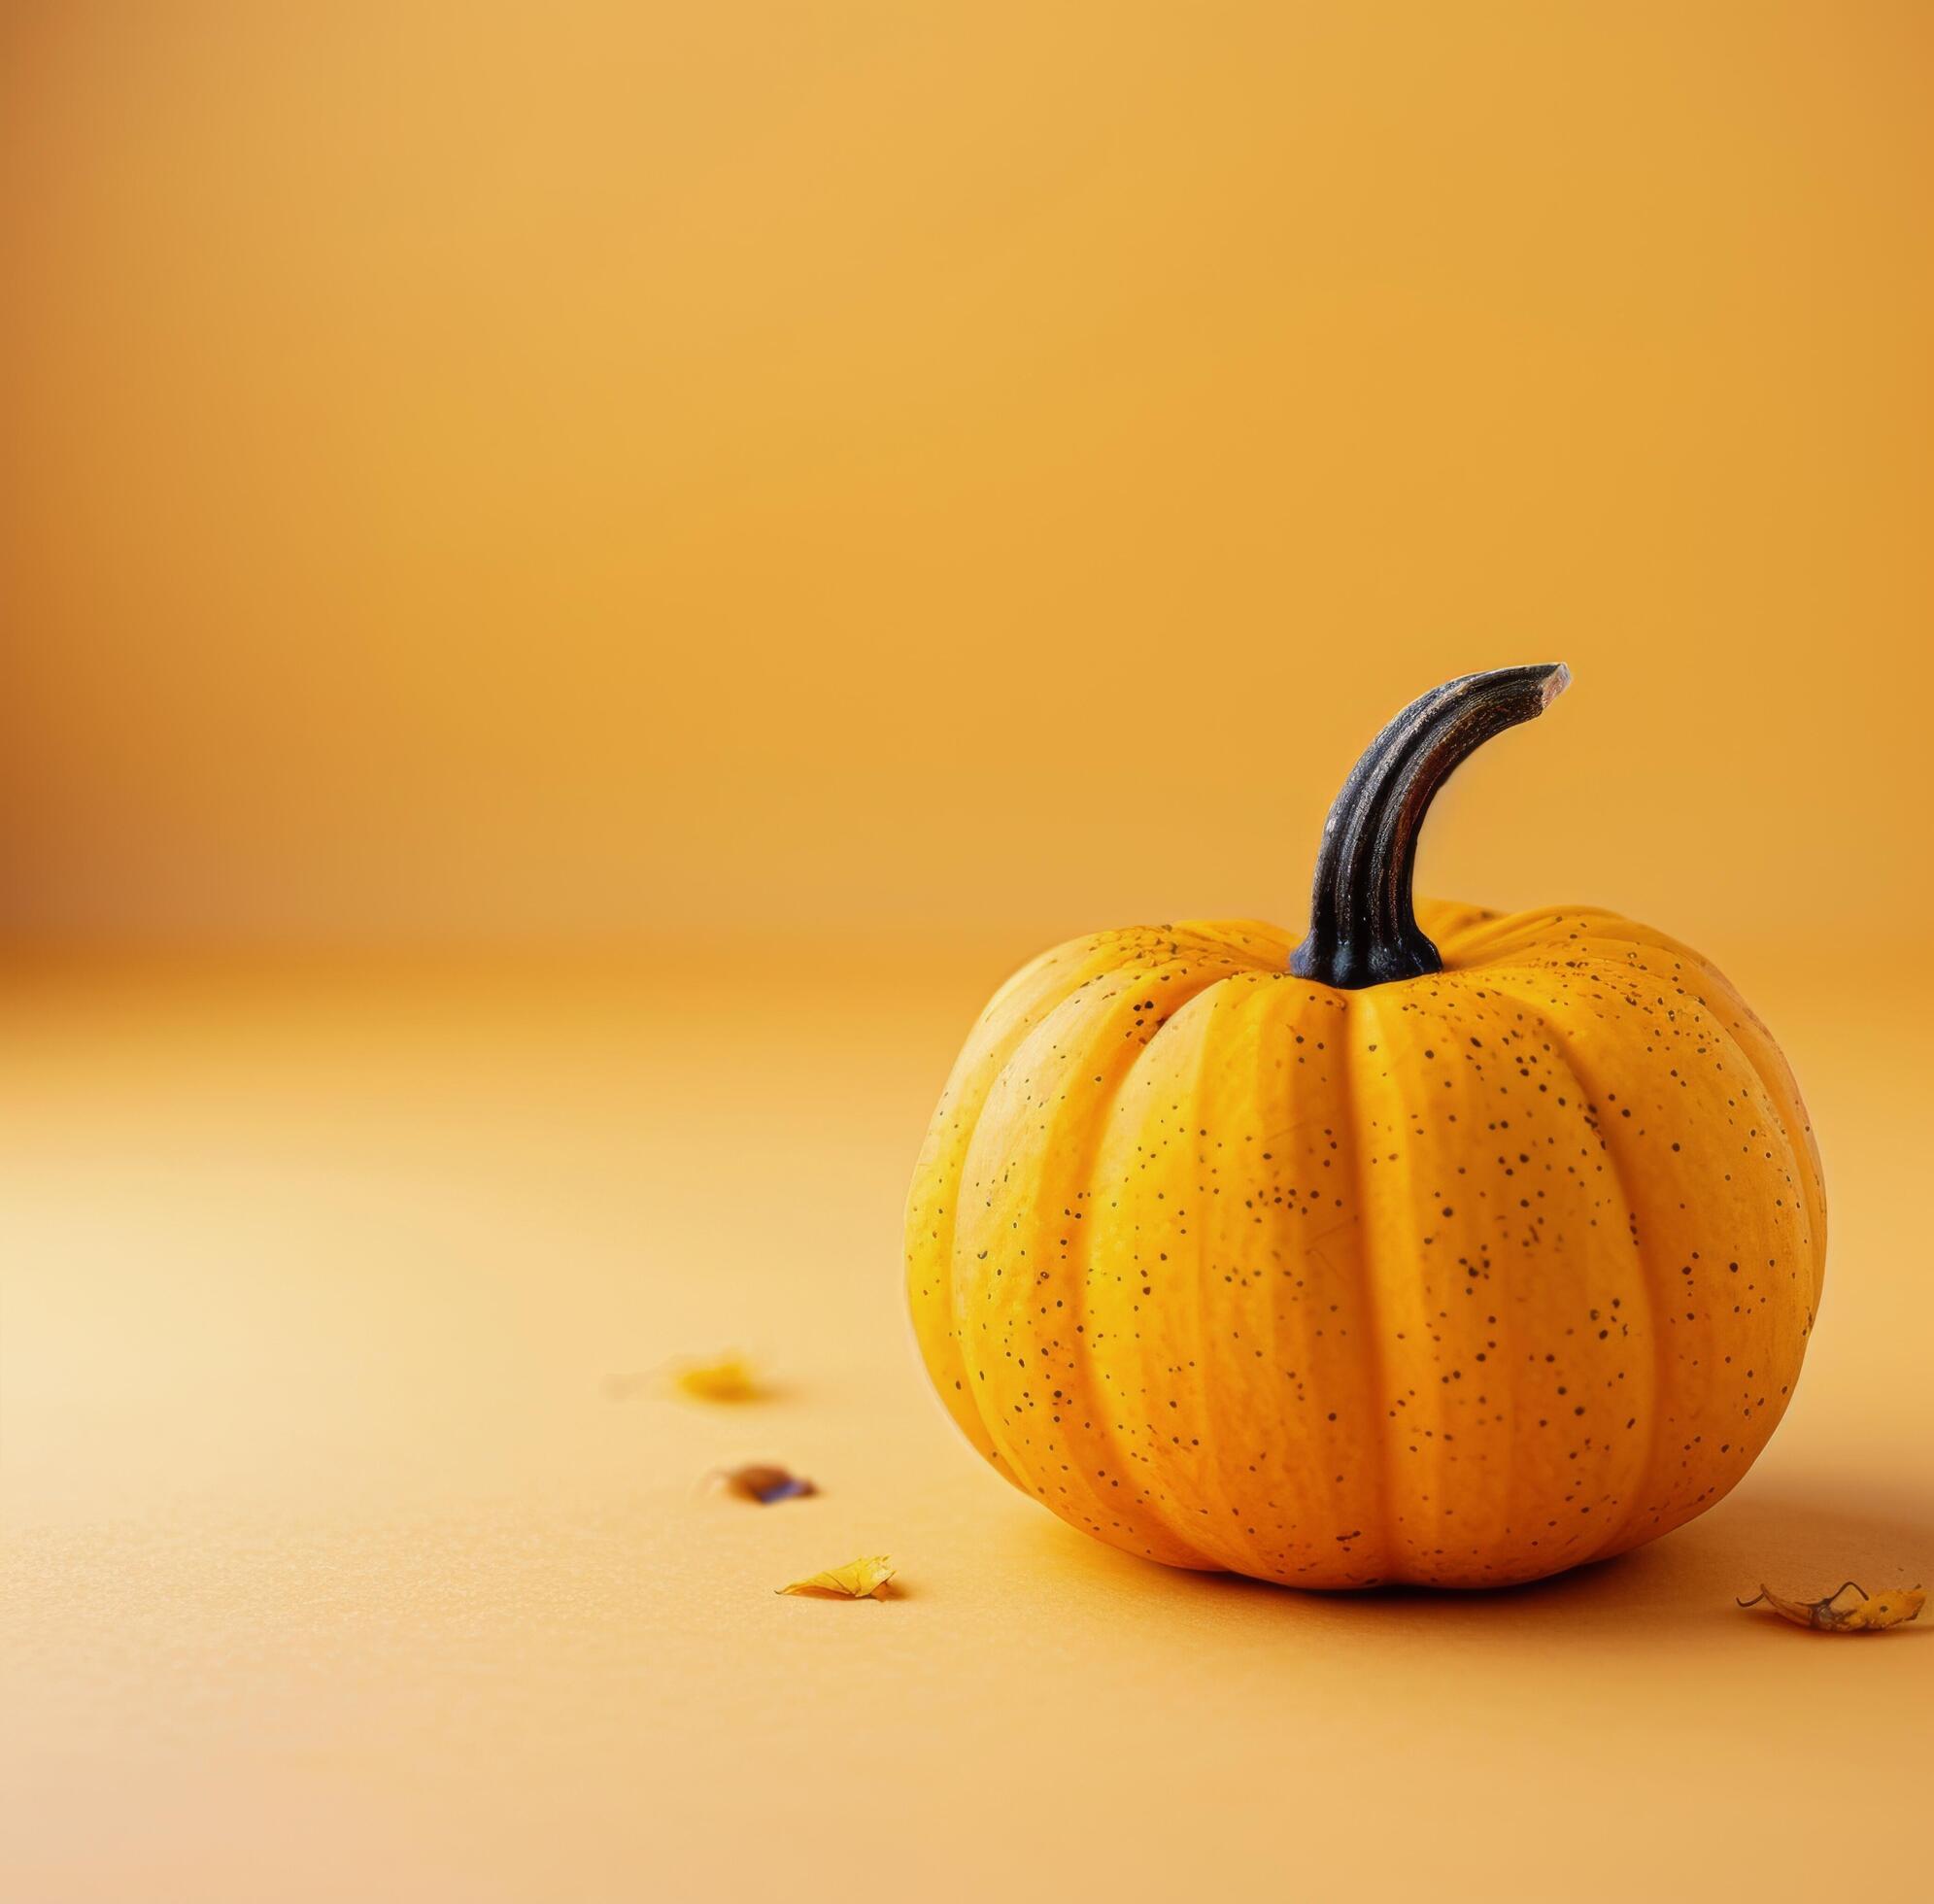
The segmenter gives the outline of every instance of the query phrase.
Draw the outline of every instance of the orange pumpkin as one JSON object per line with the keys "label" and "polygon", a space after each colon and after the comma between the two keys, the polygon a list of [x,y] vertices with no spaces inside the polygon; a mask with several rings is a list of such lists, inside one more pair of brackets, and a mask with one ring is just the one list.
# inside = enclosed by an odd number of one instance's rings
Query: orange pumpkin
{"label": "orange pumpkin", "polygon": [[1568,679],[1562,667],[1522,667],[1465,677],[1425,696],[1392,721],[1360,761],[1328,819],[1305,938],[1243,920],[1102,932],[1047,951],[1002,986],[977,1023],[939,1102],[912,1184],[906,1238],[910,1303],[925,1362],[956,1423],[997,1470],[1075,1526],[1137,1555],[1311,1587],[1518,1582],[1639,1546],[1713,1506],[1744,1476],[1790,1399],[1820,1291],[1826,1227],[1817,1154],[1793,1076],[1766,1030],[1712,964],[1665,935],[1602,910],[1571,906],[1509,915],[1409,897],[1418,828],[1442,780],[1485,738],[1543,710]]}

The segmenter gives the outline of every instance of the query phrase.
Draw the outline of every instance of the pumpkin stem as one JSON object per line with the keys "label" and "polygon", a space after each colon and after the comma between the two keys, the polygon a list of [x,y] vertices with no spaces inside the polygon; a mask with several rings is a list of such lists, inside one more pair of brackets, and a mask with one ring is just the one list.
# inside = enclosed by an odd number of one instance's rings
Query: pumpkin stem
{"label": "pumpkin stem", "polygon": [[1569,683],[1569,670],[1560,663],[1496,669],[1454,679],[1416,699],[1384,727],[1353,767],[1326,821],[1313,882],[1307,935],[1291,955],[1289,969],[1299,976],[1341,989],[1358,989],[1440,971],[1442,959],[1415,922],[1412,889],[1417,839],[1432,800],[1448,775],[1483,743],[1509,728],[1538,716]]}

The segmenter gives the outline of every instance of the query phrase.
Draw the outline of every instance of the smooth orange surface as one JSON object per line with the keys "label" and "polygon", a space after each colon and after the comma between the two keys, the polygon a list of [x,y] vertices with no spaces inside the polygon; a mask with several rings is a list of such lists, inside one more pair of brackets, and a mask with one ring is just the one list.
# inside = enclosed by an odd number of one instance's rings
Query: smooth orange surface
{"label": "smooth orange surface", "polygon": [[1426,850],[1426,888],[1506,907],[1589,900],[1724,958],[1727,934],[1928,934],[1934,890],[1903,869],[1920,851],[1934,479],[1934,249],[1926,241],[1934,13],[1889,0],[1713,0],[1694,6],[1232,4],[1198,21],[1163,4],[642,4],[345,0],[326,16],[244,0],[126,7],[12,4],[1,61],[0,614],[13,644],[0,709],[0,905],[44,940],[314,944],[984,931],[1025,948],[1135,919],[1286,915],[1303,898],[1312,830],[1361,743],[1415,693],[1472,667],[1563,660],[1578,682],[1545,732],[1508,735],[1454,786]]}
{"label": "smooth orange surface", "polygon": [[[1917,1888],[1932,1629],[1834,1640],[1733,1610],[1736,1592],[1925,1583],[1934,1573],[1926,1180],[1934,888],[1924,876],[1934,465],[1932,15],[1894,0],[1630,5],[713,4],[13,0],[0,23],[0,1893],[42,1902],[1188,1896],[1894,1897]],[[1710,1515],[1631,1558],[1510,1596],[1315,1599],[1142,1565],[1064,1529],[983,1472],[925,1392],[899,1288],[899,1216],[924,1119],[991,986],[1048,943],[1131,920],[1299,915],[1321,816],[1363,741],[1412,695],[1467,668],[1566,661],[1576,689],[1458,776],[1423,841],[1422,885],[1489,904],[1604,903],[1697,944],[1767,1017],[1806,1089],[1834,1202],[1826,1299],[1793,1408],[1743,1488]],[[608,1379],[733,1343],[769,1358],[783,1392],[723,1413]],[[701,1493],[700,1476],[733,1459],[783,1459],[826,1491],[768,1511]],[[787,1580],[887,1550],[905,1595],[854,1607],[775,1596]]]}
{"label": "smooth orange surface", "polygon": [[[17,984],[6,1018],[0,1482],[6,1524],[0,1891],[28,1900],[480,1900],[900,1896],[948,1900],[1198,1894],[1564,1899],[1900,1895],[1916,1884],[1934,1627],[1836,1639],[1734,1609],[1734,1595],[1934,1580],[1933,1407],[1923,1362],[1934,1312],[1921,1212],[1934,1048],[1917,986],[1875,987],[1857,1013],[1806,969],[1744,966],[1808,1085],[1837,1196],[1834,1273],[1796,1401],[1739,1491],[1703,1519],[1623,1559],[1510,1594],[1316,1596],[1137,1562],[1064,1526],[998,1480],[960,1442],[919,1370],[899,1295],[898,1204],[935,1083],[989,977],[978,962],[850,972],[685,969],[350,982],[230,973]],[[710,1410],[610,1379],[734,1343],[765,1357],[780,1390],[767,1404]],[[905,1596],[855,1606],[776,1596],[803,1573],[885,1550]],[[747,1458],[784,1460],[825,1492],[766,1510],[703,1492],[705,1471]]]}

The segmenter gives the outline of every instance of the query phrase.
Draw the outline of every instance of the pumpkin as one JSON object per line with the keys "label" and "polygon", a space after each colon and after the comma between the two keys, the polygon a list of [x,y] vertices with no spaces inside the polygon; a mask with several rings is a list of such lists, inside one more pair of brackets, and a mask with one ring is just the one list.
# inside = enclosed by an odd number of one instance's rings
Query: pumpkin
{"label": "pumpkin", "polygon": [[989,1464],[1075,1527],[1137,1556],[1307,1587],[1493,1586],[1544,1576],[1649,1542],[1711,1507],[1742,1479],[1790,1400],[1821,1288],[1826,1225],[1817,1152],[1793,1076],[1769,1034],[1714,966],[1682,944],[1606,910],[1572,905],[1511,914],[1410,897],[1418,830],[1443,778],[1489,736],[1541,713],[1569,680],[1562,666],[1471,674],[1420,697],[1384,729],[1353,769],[1325,826],[1305,937],[1254,921],[1196,921],[1098,933],[1046,951],[1001,988],[973,1029],[933,1118],[911,1188],[906,1230],[908,1295],[924,1362],[955,1422]]}

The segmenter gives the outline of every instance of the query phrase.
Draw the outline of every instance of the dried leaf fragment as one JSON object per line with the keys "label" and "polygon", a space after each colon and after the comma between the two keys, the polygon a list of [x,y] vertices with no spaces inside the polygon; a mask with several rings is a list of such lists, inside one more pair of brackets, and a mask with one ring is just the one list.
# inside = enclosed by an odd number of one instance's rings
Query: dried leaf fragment
{"label": "dried leaf fragment", "polygon": [[762,1394],[762,1386],[749,1360],[734,1350],[709,1358],[683,1360],[673,1365],[672,1381],[677,1390],[688,1397],[710,1402],[731,1403],[755,1400]]}
{"label": "dried leaf fragment", "polygon": [[[1850,1580],[1833,1593],[1815,1602],[1785,1600],[1763,1585],[1756,1596],[1736,1602],[1745,1609],[1763,1603],[1782,1618],[1814,1630],[1840,1632],[1877,1631],[1911,1622],[1920,1614],[1927,1595],[1919,1588],[1897,1588],[1872,1596]],[[1851,1592],[1856,1598],[1844,1602],[1842,1596]]]}
{"label": "dried leaf fragment", "polygon": [[751,1464],[723,1472],[720,1477],[730,1492],[763,1505],[770,1505],[781,1501],[814,1495],[819,1491],[814,1482],[776,1465]]}
{"label": "dried leaf fragment", "polygon": [[776,1589],[782,1594],[847,1599],[869,1597],[880,1599],[888,1597],[886,1589],[896,1571],[888,1555],[861,1557],[840,1567],[819,1573]]}

